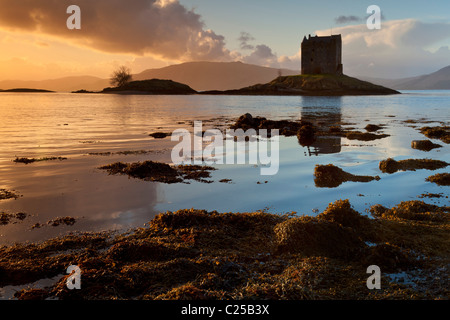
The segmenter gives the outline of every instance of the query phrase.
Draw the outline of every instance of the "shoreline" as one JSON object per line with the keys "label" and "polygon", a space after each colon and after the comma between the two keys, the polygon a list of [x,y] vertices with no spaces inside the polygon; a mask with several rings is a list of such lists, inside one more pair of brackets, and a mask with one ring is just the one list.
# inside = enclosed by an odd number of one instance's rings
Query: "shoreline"
{"label": "shoreline", "polygon": [[[450,266],[450,232],[449,208],[424,204],[420,201],[408,201],[390,209],[379,206],[372,206],[372,219],[355,211],[347,200],[340,200],[329,205],[326,210],[315,217],[288,214],[278,215],[262,211],[250,213],[221,213],[190,209],[158,214],[146,227],[118,234],[107,232],[70,235],[41,242],[0,247],[0,288],[17,285],[14,299],[85,299],[204,300],[248,300],[252,299],[287,300],[328,300],[353,299],[357,300],[400,299],[450,299],[450,292],[445,278]],[[68,277],[64,272],[69,265],[78,265],[82,271],[82,290],[68,290],[65,284]],[[369,290],[365,284],[369,275],[365,271],[369,265],[378,265],[381,269],[382,290]],[[26,285],[42,279],[54,279],[48,288],[26,289]]]}

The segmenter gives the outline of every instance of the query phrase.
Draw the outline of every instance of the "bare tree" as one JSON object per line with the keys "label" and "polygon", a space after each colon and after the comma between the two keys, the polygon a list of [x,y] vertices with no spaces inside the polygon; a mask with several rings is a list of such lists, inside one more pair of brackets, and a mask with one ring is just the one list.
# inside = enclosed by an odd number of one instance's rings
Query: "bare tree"
{"label": "bare tree", "polygon": [[131,69],[125,66],[121,66],[115,70],[111,76],[110,80],[110,84],[117,87],[120,87],[124,85],[132,80]]}

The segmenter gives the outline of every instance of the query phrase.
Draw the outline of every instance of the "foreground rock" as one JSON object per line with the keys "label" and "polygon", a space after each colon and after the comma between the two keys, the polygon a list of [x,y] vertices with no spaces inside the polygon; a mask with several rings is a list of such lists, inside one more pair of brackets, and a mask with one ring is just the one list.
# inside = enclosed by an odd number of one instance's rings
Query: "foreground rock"
{"label": "foreground rock", "polygon": [[[417,202],[406,202],[372,219],[355,211],[346,199],[330,204],[324,212],[315,217],[271,214],[265,212],[243,213],[222,213],[191,209],[159,214],[145,227],[124,234],[98,233],[72,235],[43,242],[0,247],[0,287],[19,284],[22,288],[15,293],[16,299],[70,299],[103,300],[120,299],[193,300],[256,299],[260,300],[345,299],[447,299],[450,293],[447,281],[450,252],[448,211],[441,207],[421,208]],[[382,272],[382,290],[368,290],[366,286],[368,265],[379,265]],[[77,265],[82,271],[82,290],[69,290],[66,285],[68,277],[65,272],[69,265]],[[33,290],[27,284],[42,279],[55,277],[55,281],[46,288]],[[425,210],[441,214],[442,219],[419,219],[412,213]],[[388,277],[392,273],[410,276],[411,282],[397,282]]]}
{"label": "foreground rock", "polygon": [[361,176],[355,175],[348,173],[337,167],[331,164],[326,165],[316,165],[314,173],[314,180],[316,187],[325,188],[333,188],[337,187],[343,183],[348,181],[359,182],[369,182],[375,180],[380,180],[380,176]]}
{"label": "foreground rock", "polygon": [[397,91],[344,75],[336,75],[324,74],[322,75],[300,75],[279,77],[272,81],[266,84],[260,84],[236,90],[218,91],[214,91],[200,92],[204,94],[243,95],[278,95],[331,96],[358,95],[380,95],[401,94]]}

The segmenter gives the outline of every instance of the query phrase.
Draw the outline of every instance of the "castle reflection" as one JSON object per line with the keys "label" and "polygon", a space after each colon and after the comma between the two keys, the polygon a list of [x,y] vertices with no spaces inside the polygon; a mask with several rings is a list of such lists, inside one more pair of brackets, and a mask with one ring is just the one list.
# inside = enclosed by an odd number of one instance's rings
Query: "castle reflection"
{"label": "castle reflection", "polygon": [[[312,123],[314,127],[323,132],[330,132],[330,130],[340,131],[342,118],[341,105],[342,102],[341,97],[315,97],[303,96],[302,98],[301,120]],[[337,135],[316,135],[313,140],[299,143],[301,145],[305,148],[305,156],[317,156],[321,154],[332,154],[341,152],[341,137]]]}

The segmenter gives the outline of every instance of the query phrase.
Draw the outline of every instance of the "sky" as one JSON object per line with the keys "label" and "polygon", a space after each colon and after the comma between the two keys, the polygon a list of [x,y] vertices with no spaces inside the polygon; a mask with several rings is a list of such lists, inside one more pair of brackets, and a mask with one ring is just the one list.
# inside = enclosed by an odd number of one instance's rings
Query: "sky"
{"label": "sky", "polygon": [[[135,74],[150,68],[157,68],[188,61],[236,61],[278,68],[300,70],[301,62],[300,42],[306,34],[319,35],[342,34],[344,73],[353,76],[388,78],[401,78],[431,73],[450,64],[450,0],[421,1],[351,0],[317,0],[313,1],[293,0],[226,0],[14,0],[0,0],[0,80],[39,80],[78,75],[88,75],[107,78],[118,65],[127,65]],[[369,16],[366,9],[371,5],[378,5],[382,12],[381,30],[369,30],[365,22]],[[78,5],[81,11],[81,29],[68,29],[66,23],[71,14],[66,12],[69,5]]]}

